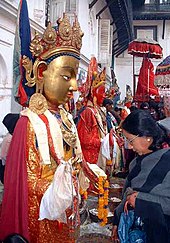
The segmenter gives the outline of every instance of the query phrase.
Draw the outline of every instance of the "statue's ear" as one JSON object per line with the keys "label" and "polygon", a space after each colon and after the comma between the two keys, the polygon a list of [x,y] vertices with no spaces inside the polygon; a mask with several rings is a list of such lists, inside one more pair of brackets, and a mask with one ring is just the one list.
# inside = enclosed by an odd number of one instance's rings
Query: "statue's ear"
{"label": "statue's ear", "polygon": [[40,62],[37,68],[37,80],[38,78],[36,85],[36,91],[37,93],[41,93],[43,92],[44,78],[43,73],[46,69],[47,71],[47,64],[44,62]]}
{"label": "statue's ear", "polygon": [[47,68],[47,64],[44,62],[40,63],[40,65],[38,67],[38,79],[41,80],[43,79],[43,73]]}

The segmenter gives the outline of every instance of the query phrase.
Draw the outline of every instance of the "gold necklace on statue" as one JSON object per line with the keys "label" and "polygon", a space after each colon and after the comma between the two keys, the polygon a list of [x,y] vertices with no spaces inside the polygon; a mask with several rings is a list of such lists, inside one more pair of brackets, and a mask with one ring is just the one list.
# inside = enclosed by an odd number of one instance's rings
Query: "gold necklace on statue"
{"label": "gold necklace on statue", "polygon": [[64,141],[69,145],[69,146],[74,148],[76,146],[77,136],[76,129],[74,123],[72,119],[72,115],[67,111],[65,109],[63,106],[59,106],[60,110],[60,114],[62,122],[61,125],[61,129],[63,136]]}

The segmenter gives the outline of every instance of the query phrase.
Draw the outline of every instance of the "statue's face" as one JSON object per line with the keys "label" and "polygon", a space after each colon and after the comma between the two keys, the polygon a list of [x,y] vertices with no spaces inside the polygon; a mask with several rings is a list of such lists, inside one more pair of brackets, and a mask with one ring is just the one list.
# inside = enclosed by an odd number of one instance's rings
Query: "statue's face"
{"label": "statue's face", "polygon": [[103,103],[103,101],[105,97],[105,87],[106,86],[103,85],[99,86],[99,87],[95,89],[94,94],[94,95],[97,99],[97,103],[100,107]]}
{"label": "statue's face", "polygon": [[44,81],[44,88],[43,93],[47,100],[47,101],[53,105],[57,105],[66,103],[68,99],[72,96],[72,92],[77,90],[77,85],[76,76],[78,71],[79,61],[75,58],[71,56],[60,56],[55,59],[48,65],[47,70],[43,71]]}

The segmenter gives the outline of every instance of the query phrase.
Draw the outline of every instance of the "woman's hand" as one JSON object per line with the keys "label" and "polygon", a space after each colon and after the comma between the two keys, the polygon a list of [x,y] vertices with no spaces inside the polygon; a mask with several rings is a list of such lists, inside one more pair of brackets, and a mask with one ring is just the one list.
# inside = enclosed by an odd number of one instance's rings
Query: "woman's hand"
{"label": "woman's hand", "polygon": [[112,229],[112,231],[111,238],[113,242],[114,240],[114,243],[119,243],[120,242],[118,236],[118,230],[117,225],[114,225]]}
{"label": "woman's hand", "polygon": [[137,198],[138,192],[135,192],[131,194],[127,196],[127,197],[124,208],[125,213],[128,213],[128,205],[129,205],[133,208],[135,208],[136,196]]}

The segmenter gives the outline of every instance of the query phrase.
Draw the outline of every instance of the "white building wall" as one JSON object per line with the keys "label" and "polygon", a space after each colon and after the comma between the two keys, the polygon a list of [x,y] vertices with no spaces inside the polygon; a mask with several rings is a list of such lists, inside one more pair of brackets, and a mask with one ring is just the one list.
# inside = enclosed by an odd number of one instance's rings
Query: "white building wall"
{"label": "white building wall", "polygon": [[[94,56],[96,57],[98,62],[99,50],[99,20],[95,18],[97,14],[106,4],[107,3],[103,0],[98,1],[90,10],[89,7],[89,3],[92,1],[86,0],[80,0],[78,6],[78,16],[79,20],[82,30],[84,33],[84,37],[83,37],[81,53],[82,55],[82,59],[80,63],[80,69],[86,70],[85,75],[87,75],[87,70],[89,62],[91,57]],[[100,18],[105,19],[110,19],[112,23],[112,18],[108,9],[108,7],[100,16]],[[107,78],[107,82],[110,82],[111,75],[110,70],[110,66],[105,66],[106,68]],[[104,67],[103,65],[102,68]]]}
{"label": "white building wall", "polygon": [[11,95],[12,85],[12,71],[13,63],[12,58],[13,54],[14,32],[15,25],[14,22],[15,19],[11,13],[10,17],[5,10],[4,12],[4,9],[0,9],[0,112],[0,143],[1,141],[1,137],[5,135],[6,133],[6,128],[3,126],[2,121],[3,117],[9,112],[11,112],[11,99],[12,93]]}
{"label": "white building wall", "polygon": [[[98,55],[98,43],[98,27],[99,29],[98,23],[98,19],[96,19],[96,15],[106,4],[107,3],[103,0],[98,1],[90,10],[89,7],[89,0],[80,0],[78,6],[79,7],[78,12],[79,21],[84,34],[82,45],[81,53],[89,59],[90,59],[93,54],[97,59]],[[106,19],[110,19],[112,20],[110,13],[107,8],[100,16],[100,18]]]}

